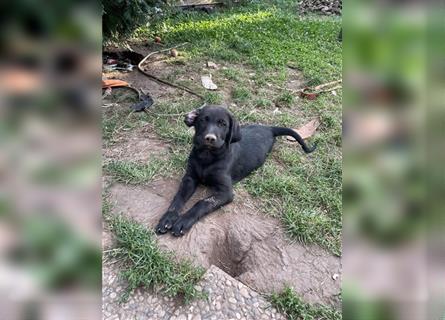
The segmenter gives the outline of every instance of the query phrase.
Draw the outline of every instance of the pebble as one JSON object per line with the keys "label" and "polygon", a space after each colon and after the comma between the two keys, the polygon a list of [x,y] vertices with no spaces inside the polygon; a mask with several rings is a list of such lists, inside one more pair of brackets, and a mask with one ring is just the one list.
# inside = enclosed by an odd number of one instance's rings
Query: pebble
{"label": "pebble", "polygon": [[245,298],[246,298],[246,299],[250,297],[248,290],[245,288],[241,288],[240,290],[240,294]]}
{"label": "pebble", "polygon": [[134,293],[126,303],[120,304],[114,299],[119,296],[115,293],[116,288],[108,285],[104,283],[104,292],[110,293],[104,295],[103,320],[122,319],[161,320],[218,320],[229,319],[233,320],[262,319],[274,319],[283,320],[287,319],[279,313],[261,296],[237,280],[231,277],[212,265],[211,280],[208,280],[209,271],[201,282],[195,286],[196,291],[211,292],[206,299],[199,299],[193,300],[187,305],[181,304],[178,299],[173,299],[153,293],[149,290],[139,289]]}

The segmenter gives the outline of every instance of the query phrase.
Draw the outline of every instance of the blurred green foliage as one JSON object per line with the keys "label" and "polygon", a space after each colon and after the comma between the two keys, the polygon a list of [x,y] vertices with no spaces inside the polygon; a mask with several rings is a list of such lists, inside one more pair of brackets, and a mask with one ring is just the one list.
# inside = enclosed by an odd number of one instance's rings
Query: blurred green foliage
{"label": "blurred green foliage", "polygon": [[153,15],[157,13],[156,7],[164,6],[166,1],[164,0],[102,0],[102,10],[103,36],[105,41],[110,40],[121,40],[130,35],[137,28],[143,25],[149,21]]}

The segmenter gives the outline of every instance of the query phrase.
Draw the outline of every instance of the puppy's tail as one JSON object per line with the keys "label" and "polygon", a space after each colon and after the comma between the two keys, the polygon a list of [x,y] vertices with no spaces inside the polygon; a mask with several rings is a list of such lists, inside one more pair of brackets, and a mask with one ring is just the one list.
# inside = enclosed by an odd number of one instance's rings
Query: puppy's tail
{"label": "puppy's tail", "polygon": [[308,147],[303,138],[295,131],[289,128],[279,127],[271,127],[274,137],[281,136],[291,136],[297,140],[297,141],[302,147],[305,152],[305,153],[309,153],[313,152],[316,148],[316,147],[315,143],[312,147]]}

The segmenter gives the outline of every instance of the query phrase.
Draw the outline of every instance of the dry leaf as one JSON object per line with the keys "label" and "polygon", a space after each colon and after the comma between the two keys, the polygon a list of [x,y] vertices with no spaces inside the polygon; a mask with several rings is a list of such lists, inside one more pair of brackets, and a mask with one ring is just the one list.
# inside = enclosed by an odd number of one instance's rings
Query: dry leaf
{"label": "dry leaf", "polygon": [[217,88],[216,84],[213,83],[212,79],[212,75],[210,74],[210,75],[206,76],[208,75],[201,76],[202,85],[207,89],[210,90],[216,90]]}
{"label": "dry leaf", "polygon": [[[318,128],[320,124],[319,119],[314,119],[312,120],[301,127],[297,129],[292,129],[295,131],[304,139],[311,137],[315,132],[317,128]],[[287,140],[291,141],[295,141],[296,140],[292,137],[290,136],[286,136]]]}
{"label": "dry leaf", "polygon": [[115,87],[122,87],[129,86],[128,82],[122,80],[112,79],[105,79],[103,80],[102,81],[102,88]]}

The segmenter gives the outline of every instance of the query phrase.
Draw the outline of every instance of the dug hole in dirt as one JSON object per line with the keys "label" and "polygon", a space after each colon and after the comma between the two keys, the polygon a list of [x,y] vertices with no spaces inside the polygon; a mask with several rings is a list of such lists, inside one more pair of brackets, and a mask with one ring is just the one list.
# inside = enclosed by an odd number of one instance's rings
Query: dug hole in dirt
{"label": "dug hole in dirt", "polygon": [[[340,309],[340,279],[336,275],[340,274],[340,259],[316,246],[304,246],[298,243],[291,243],[284,233],[279,220],[258,212],[253,201],[246,192],[237,191],[234,202],[200,220],[184,237],[177,238],[168,233],[157,237],[161,248],[173,251],[179,259],[187,259],[206,268],[215,265],[243,283],[260,293],[268,294],[282,290],[287,285],[291,286],[307,303],[320,303]],[[115,213],[125,213],[148,228],[153,229],[162,215],[166,210],[178,187],[179,180],[157,180],[147,186],[134,186],[115,184],[109,189]],[[194,203],[206,195],[206,189],[200,188],[188,203],[186,209],[190,208]]]}

